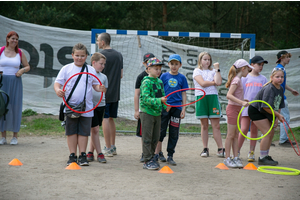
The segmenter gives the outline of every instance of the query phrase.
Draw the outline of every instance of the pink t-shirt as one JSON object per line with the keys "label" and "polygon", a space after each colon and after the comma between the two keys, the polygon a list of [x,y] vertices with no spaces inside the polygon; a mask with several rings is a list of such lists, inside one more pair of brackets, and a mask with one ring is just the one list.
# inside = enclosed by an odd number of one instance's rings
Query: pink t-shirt
{"label": "pink t-shirt", "polygon": [[[234,93],[233,92],[233,96],[234,96],[239,99],[242,100],[244,99],[244,94],[243,89],[242,82],[240,78],[236,76],[236,78],[235,76],[231,82],[230,87],[233,85],[237,85],[237,87]],[[240,106],[243,106],[239,104],[230,100],[228,100],[228,104]]]}

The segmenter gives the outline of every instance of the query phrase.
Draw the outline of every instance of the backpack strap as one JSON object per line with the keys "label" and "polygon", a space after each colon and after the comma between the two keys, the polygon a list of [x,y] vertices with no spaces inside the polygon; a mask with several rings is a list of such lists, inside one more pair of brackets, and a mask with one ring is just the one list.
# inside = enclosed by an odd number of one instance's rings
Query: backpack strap
{"label": "backpack strap", "polygon": [[[20,60],[22,63],[22,53],[21,49],[18,49],[18,51],[20,56]],[[2,46],[0,50],[0,57],[1,55],[5,49],[5,46]]]}

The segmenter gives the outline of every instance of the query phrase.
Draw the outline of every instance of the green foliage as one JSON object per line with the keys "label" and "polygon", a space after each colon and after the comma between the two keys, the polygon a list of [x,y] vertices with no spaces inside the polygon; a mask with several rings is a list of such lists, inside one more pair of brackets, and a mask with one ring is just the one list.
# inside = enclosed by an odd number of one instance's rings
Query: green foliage
{"label": "green foliage", "polygon": [[30,116],[37,115],[37,112],[36,112],[31,109],[25,109],[22,113],[22,117]]}

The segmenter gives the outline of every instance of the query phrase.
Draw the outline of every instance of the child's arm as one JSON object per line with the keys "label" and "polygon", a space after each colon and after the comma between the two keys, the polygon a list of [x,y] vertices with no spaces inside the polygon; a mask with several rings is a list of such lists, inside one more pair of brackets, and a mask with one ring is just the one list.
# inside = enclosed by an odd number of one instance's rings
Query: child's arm
{"label": "child's arm", "polygon": [[298,96],[299,94],[297,91],[287,85],[286,86],[285,88],[291,92],[294,96]]}
{"label": "child's arm", "polygon": [[193,78],[203,87],[207,87],[216,85],[215,84],[215,82],[213,81],[204,81],[202,76],[200,75],[196,76]]}
{"label": "child's arm", "polygon": [[140,89],[135,89],[134,100],[134,107],[135,111],[134,116],[135,119],[139,119],[139,103]]}
{"label": "child's arm", "polygon": [[[182,93],[182,104],[184,104],[182,105],[186,104],[187,96],[185,91],[183,92]],[[182,120],[185,116],[185,112],[186,108],[184,105],[182,108],[182,110],[180,116]]]}
{"label": "child's arm", "polygon": [[59,98],[60,97],[63,98],[65,94],[65,93],[66,92],[61,89],[62,85],[57,82],[54,83],[54,88],[55,92]]}
{"label": "child's arm", "polygon": [[107,89],[106,89],[104,85],[103,85],[97,84],[99,85],[93,85],[93,89],[98,92],[104,92],[105,93]]}
{"label": "child's arm", "polygon": [[230,86],[229,89],[229,90],[226,97],[228,97],[226,98],[241,105],[245,107],[248,107],[249,105],[249,103],[247,101],[241,100],[237,98],[233,95],[238,86],[235,84],[234,84]]}
{"label": "child's arm", "polygon": [[215,70],[216,70],[216,73],[214,77],[214,81],[216,86],[220,86],[222,84],[222,80],[221,73],[217,71],[218,69],[219,71],[219,63],[214,63],[213,65]]}

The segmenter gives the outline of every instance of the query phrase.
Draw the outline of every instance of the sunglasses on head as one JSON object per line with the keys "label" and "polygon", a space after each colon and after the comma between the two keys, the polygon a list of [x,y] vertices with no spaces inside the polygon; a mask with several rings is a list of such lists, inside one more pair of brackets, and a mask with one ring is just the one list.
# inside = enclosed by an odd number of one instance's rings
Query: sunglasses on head
{"label": "sunglasses on head", "polygon": [[282,72],[286,71],[282,68],[277,68],[277,67],[273,69],[272,72],[272,73],[276,71],[284,71]]}

